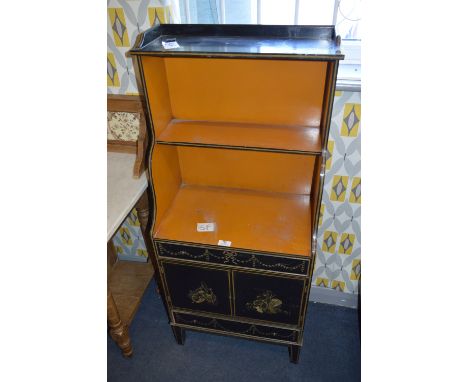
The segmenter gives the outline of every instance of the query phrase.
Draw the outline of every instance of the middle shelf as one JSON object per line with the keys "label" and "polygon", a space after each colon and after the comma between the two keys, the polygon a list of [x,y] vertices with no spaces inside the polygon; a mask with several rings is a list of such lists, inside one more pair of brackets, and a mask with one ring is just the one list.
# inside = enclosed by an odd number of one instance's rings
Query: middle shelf
{"label": "middle shelf", "polygon": [[164,144],[203,146],[215,146],[259,150],[292,152],[313,155],[321,154],[321,146],[320,127],[262,124],[227,122],[201,121],[172,119],[157,138],[157,143]]}
{"label": "middle shelf", "polygon": [[[163,240],[220,246],[219,240],[230,241],[233,248],[298,256],[311,256],[312,216],[312,204],[316,181],[314,175],[320,166],[322,157],[292,153],[264,152],[223,148],[166,145],[157,143],[152,153],[152,173],[155,190],[156,218],[153,228],[153,238]],[[214,232],[198,232],[197,223],[216,223]]]}

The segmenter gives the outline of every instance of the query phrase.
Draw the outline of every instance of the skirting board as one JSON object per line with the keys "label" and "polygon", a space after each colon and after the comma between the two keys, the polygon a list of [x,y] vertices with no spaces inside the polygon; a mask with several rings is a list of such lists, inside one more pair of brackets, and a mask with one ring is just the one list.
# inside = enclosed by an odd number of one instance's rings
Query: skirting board
{"label": "skirting board", "polygon": [[326,288],[314,286],[311,286],[311,289],[309,297],[309,301],[330,304],[352,308],[357,309],[358,301],[358,294],[351,294],[337,291],[333,289]]}

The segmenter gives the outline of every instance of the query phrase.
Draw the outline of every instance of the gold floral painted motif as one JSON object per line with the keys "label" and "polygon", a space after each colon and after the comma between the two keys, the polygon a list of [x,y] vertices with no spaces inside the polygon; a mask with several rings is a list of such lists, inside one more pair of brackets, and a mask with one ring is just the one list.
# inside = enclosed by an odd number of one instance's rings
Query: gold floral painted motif
{"label": "gold floral painted motif", "polygon": [[184,250],[180,250],[172,251],[166,248],[160,243],[156,243],[159,250],[162,255],[180,257],[187,257],[196,260],[204,259],[205,261],[210,262],[210,258],[212,257],[216,259],[223,259],[225,264],[230,264],[242,266],[251,266],[256,269],[259,264],[263,269],[276,271],[278,268],[287,271],[294,271],[298,270],[303,274],[307,263],[303,261],[295,265],[289,265],[281,263],[268,264],[263,262],[253,254],[248,258],[243,260],[238,258],[238,253],[234,251],[223,251],[222,254],[216,252],[212,253],[205,248],[204,254],[197,255]]}
{"label": "gold floral painted motif", "polygon": [[227,332],[243,334],[249,334],[257,336],[268,337],[274,337],[286,340],[294,340],[296,334],[294,331],[290,331],[290,333],[284,333],[276,332],[274,328],[270,331],[260,330],[256,325],[252,324],[245,330],[238,330],[231,328],[227,328],[222,325],[214,318],[208,321],[203,322],[200,318],[186,319],[177,313],[175,314],[177,322],[185,324],[199,326],[221,330]]}
{"label": "gold floral painted motif", "polygon": [[194,303],[200,304],[205,302],[214,305],[216,304],[217,300],[216,296],[211,288],[207,288],[209,287],[203,282],[202,282],[200,287],[199,287],[193,291],[189,292],[188,296],[192,301]]}
{"label": "gold floral painted motif", "polygon": [[281,308],[283,302],[273,294],[271,290],[266,290],[266,291],[257,296],[255,300],[251,303],[247,303],[246,306],[248,309],[258,311],[256,312],[260,313],[276,314],[284,312]]}

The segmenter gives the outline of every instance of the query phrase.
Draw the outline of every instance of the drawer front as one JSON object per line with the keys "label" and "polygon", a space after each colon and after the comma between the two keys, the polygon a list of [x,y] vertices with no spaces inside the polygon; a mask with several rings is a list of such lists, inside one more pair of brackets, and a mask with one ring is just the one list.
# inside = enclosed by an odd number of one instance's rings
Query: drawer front
{"label": "drawer front", "polygon": [[301,303],[305,285],[305,280],[274,276],[267,276],[249,273],[239,272],[234,272],[235,315],[241,317],[288,324],[294,325],[298,325],[301,308]]}
{"label": "drawer front", "polygon": [[209,263],[222,264],[248,268],[290,273],[302,275],[307,275],[309,264],[309,259],[300,259],[288,257],[282,257],[263,254],[251,253],[228,249],[217,249],[188,245],[176,244],[156,241],[155,244],[158,250],[159,256],[197,261]]}
{"label": "drawer front", "polygon": [[245,323],[225,320],[217,318],[202,317],[194,315],[182,313],[174,313],[176,323],[201,328],[205,328],[222,331],[222,332],[240,334],[255,337],[265,338],[293,342],[297,342],[298,336],[298,332],[293,330],[278,328],[274,328],[262,325]]}
{"label": "drawer front", "polygon": [[231,314],[229,294],[229,279],[228,272],[218,270],[206,269],[195,266],[182,265],[163,262],[164,271],[169,293],[173,306],[176,307],[228,315]]}

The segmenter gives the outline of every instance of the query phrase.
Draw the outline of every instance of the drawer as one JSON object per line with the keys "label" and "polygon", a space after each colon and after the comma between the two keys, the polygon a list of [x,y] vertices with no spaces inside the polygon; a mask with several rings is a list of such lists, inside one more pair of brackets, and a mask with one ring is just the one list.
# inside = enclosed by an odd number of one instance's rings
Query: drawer
{"label": "drawer", "polygon": [[296,279],[283,277],[240,272],[234,272],[234,279],[235,315],[241,317],[294,325],[298,325],[301,310],[302,298],[306,282],[302,279]]}
{"label": "drawer", "polygon": [[229,276],[227,271],[206,269],[195,266],[182,265],[165,262],[163,262],[164,272],[169,294],[173,305],[175,307],[229,315],[231,314],[229,294]]}
{"label": "drawer", "polygon": [[230,265],[247,268],[281,272],[303,275],[307,275],[309,267],[309,259],[303,259],[286,256],[278,256],[265,254],[245,252],[231,249],[222,249],[190,245],[170,243],[154,241],[160,257],[165,257],[190,260],[210,263]]}
{"label": "drawer", "polygon": [[247,336],[265,338],[291,342],[293,343],[297,342],[298,336],[298,332],[293,330],[281,328],[275,328],[262,325],[239,322],[224,320],[217,318],[204,317],[188,314],[175,312],[174,315],[176,323],[193,327],[210,329],[228,333],[233,333]]}

